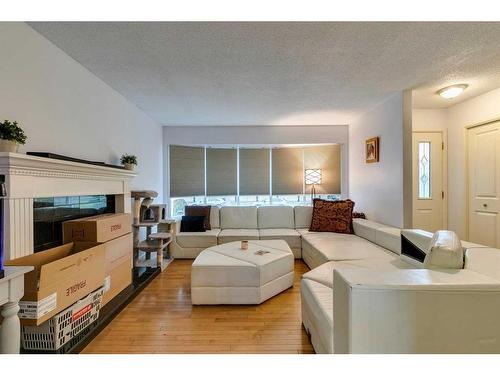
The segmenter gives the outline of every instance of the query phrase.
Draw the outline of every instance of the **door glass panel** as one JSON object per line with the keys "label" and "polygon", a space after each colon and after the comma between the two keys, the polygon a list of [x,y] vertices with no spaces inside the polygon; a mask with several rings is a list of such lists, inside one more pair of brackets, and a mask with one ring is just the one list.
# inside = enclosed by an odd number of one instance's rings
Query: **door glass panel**
{"label": "door glass panel", "polygon": [[419,198],[424,199],[431,198],[431,176],[430,172],[431,156],[430,152],[431,142],[419,142],[418,146],[418,160],[419,192]]}

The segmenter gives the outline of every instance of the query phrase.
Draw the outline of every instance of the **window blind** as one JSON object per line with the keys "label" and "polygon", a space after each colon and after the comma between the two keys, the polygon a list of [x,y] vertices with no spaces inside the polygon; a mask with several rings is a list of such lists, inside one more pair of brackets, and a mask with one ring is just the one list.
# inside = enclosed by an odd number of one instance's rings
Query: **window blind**
{"label": "window blind", "polygon": [[203,147],[198,147],[180,146],[170,145],[170,193],[171,197],[183,197],[205,195],[205,152]]}
{"label": "window blind", "polygon": [[[321,184],[315,185],[316,194],[340,194],[341,186],[341,179],[340,174],[341,170],[340,159],[340,145],[326,145],[322,146],[304,147],[304,169],[321,169]],[[305,185],[306,193],[311,193],[311,185]]]}
{"label": "window blind", "polygon": [[268,195],[270,192],[270,177],[269,173],[270,169],[269,149],[239,149],[239,195]]}
{"label": "window blind", "polygon": [[206,151],[206,164],[207,186],[207,195],[211,196],[224,195],[237,195],[237,149],[208,148]]}
{"label": "window blind", "polygon": [[272,195],[295,194],[303,194],[303,189],[304,178],[303,175],[303,148],[272,148]]}

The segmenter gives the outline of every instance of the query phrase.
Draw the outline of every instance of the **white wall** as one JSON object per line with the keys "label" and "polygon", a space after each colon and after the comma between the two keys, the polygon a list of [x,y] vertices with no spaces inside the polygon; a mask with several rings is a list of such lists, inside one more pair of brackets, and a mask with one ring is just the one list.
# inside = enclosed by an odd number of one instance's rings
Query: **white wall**
{"label": "white wall", "polygon": [[162,132],[161,127],[123,97],[82,66],[24,23],[0,23],[0,50],[2,56],[0,60],[0,120],[8,119],[18,121],[28,135],[28,142],[20,151],[47,151],[80,158],[118,164],[120,156],[124,153],[136,154],[139,160],[138,175],[132,182],[133,189],[150,189],[158,191],[161,200],[162,188]]}
{"label": "white wall", "polygon": [[165,167],[164,182],[164,196],[169,197],[168,146],[173,145],[265,145],[288,144],[306,144],[337,143],[342,144],[342,194],[347,196],[349,191],[348,182],[348,125],[316,126],[281,126],[180,126],[164,126],[163,131]]}
{"label": "white wall", "polygon": [[412,123],[413,131],[446,131],[448,126],[447,119],[447,109],[412,109]]}
{"label": "white wall", "polygon": [[[355,211],[365,212],[368,219],[398,227],[403,227],[403,212],[403,94],[398,92],[352,123],[349,128],[349,185],[350,197],[355,203]],[[365,140],[376,136],[380,137],[380,162],[367,164],[365,160]]]}

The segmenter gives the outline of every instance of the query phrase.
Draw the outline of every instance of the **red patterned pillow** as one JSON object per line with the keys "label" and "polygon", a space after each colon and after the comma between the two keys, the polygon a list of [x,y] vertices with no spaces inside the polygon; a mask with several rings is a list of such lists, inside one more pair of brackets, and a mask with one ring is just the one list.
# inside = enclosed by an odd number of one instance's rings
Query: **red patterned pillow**
{"label": "red patterned pillow", "polygon": [[319,199],[313,199],[313,211],[311,225],[309,231],[326,232],[333,232],[347,234],[353,234],[352,225],[352,214],[354,206],[354,202],[350,200],[330,201]]}

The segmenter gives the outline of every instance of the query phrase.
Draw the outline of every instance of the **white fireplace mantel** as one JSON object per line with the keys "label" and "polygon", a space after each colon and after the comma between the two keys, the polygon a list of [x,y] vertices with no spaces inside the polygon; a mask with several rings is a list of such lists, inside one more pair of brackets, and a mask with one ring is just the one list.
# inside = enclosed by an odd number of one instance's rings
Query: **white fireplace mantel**
{"label": "white fireplace mantel", "polygon": [[137,174],[127,170],[103,166],[26,155],[24,154],[0,152],[0,175],[4,175],[7,194],[4,203],[4,245],[6,259],[12,259],[33,253],[33,198],[86,195],[115,195],[116,199],[115,205],[117,212],[131,212],[130,181]]}

